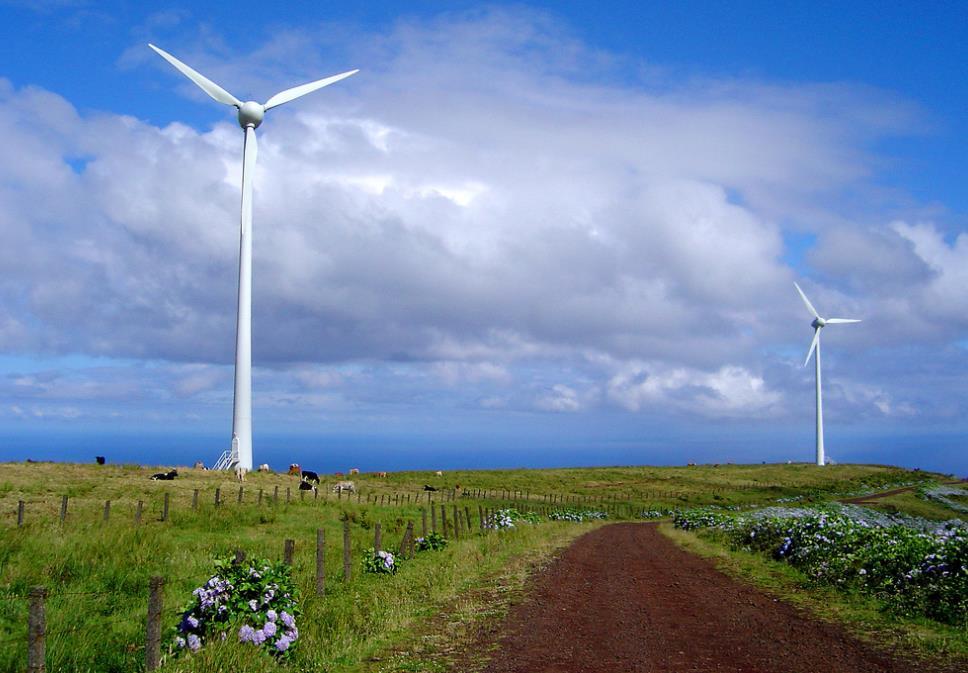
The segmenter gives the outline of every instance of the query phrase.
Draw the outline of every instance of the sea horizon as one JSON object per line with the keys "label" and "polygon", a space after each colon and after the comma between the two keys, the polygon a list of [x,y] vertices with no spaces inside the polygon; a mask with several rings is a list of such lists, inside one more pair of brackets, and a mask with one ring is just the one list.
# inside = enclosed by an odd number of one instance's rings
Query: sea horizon
{"label": "sea horizon", "polygon": [[[255,436],[253,466],[265,463],[274,471],[285,471],[292,462],[322,473],[344,472],[353,467],[365,472],[386,471],[540,469],[593,467],[661,467],[694,464],[716,464],[811,463],[812,447],[762,446],[757,453],[758,460],[750,459],[749,446],[724,439],[718,443],[709,439],[666,440],[662,446],[615,440],[545,441],[532,442],[481,438],[403,437],[268,433]],[[109,433],[0,434],[0,462],[38,462],[93,463],[96,456],[104,456],[109,464],[130,464],[148,466],[191,466],[200,460],[211,469],[228,443],[223,434],[150,432],[145,434]],[[905,441],[886,448],[856,441],[842,451],[828,451],[834,463],[883,464],[961,476],[968,474],[968,464],[958,436],[940,435],[913,460],[911,448]]]}

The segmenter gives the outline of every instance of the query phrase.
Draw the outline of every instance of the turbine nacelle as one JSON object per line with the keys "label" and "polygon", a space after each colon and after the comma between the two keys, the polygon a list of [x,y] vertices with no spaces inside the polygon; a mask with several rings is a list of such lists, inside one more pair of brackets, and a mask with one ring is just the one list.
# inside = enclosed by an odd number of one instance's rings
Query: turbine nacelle
{"label": "turbine nacelle", "polygon": [[262,123],[265,113],[265,107],[261,104],[255,101],[246,101],[238,108],[238,117],[239,125],[244,129],[248,127],[257,128]]}
{"label": "turbine nacelle", "polygon": [[815,329],[820,329],[826,325],[826,321],[821,317],[817,317],[812,321],[811,326]]}

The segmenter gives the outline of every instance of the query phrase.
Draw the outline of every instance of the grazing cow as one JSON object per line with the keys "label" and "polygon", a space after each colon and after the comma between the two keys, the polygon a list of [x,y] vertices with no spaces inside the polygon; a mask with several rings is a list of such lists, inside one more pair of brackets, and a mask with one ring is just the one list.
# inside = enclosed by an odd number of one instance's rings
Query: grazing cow
{"label": "grazing cow", "polygon": [[359,468],[350,468],[349,473],[349,475],[358,475],[360,472]]}
{"label": "grazing cow", "polygon": [[382,472],[377,472],[376,475],[377,476],[381,478],[386,478],[388,473],[385,471],[380,471]]}
{"label": "grazing cow", "polygon": [[305,481],[300,481],[298,488],[299,490],[308,491],[312,491],[315,493],[317,489],[315,485],[309,482]]}
{"label": "grazing cow", "polygon": [[196,461],[193,466],[193,469],[207,470],[203,461]]}
{"label": "grazing cow", "polygon": [[235,469],[235,476],[239,482],[244,482],[248,469],[238,465]]}
{"label": "grazing cow", "polygon": [[257,469],[258,469],[258,472],[265,473],[271,472],[268,464],[260,464]]}
{"label": "grazing cow", "polygon": [[288,472],[289,475],[297,476],[301,476],[301,467],[297,464],[290,464]]}
{"label": "grazing cow", "polygon": [[443,474],[444,473],[440,470],[436,470],[438,471],[435,471],[435,476],[442,476]]}
{"label": "grazing cow", "polygon": [[312,471],[303,470],[301,473],[301,479],[306,482],[315,482],[317,485],[321,482],[317,473]]}
{"label": "grazing cow", "polygon": [[106,461],[105,457],[103,456],[96,456],[95,460],[98,465],[104,465]]}
{"label": "grazing cow", "polygon": [[156,473],[149,478],[152,480],[174,480],[178,476],[177,469],[173,469],[166,473]]}
{"label": "grazing cow", "polygon": [[430,485],[424,485],[423,490],[426,491],[435,491],[439,490],[435,487]]}
{"label": "grazing cow", "polygon": [[333,488],[333,492],[339,492],[346,491],[350,493],[355,492],[355,485],[353,481],[339,481],[334,484]]}

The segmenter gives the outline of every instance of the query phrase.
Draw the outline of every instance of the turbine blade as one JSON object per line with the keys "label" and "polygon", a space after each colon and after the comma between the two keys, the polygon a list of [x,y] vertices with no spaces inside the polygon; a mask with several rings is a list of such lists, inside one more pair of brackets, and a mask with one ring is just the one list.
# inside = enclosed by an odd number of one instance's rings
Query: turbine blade
{"label": "turbine blade", "polygon": [[798,284],[795,281],[794,284],[803,301],[812,315],[816,318],[820,318],[819,314],[810,302]]}
{"label": "turbine blade", "polygon": [[264,109],[267,110],[291,101],[319,89],[344,79],[358,72],[358,68],[343,73],[287,89],[272,96],[264,105]]}
{"label": "turbine blade", "polygon": [[815,333],[808,352],[808,353],[803,364],[804,368],[809,361],[815,350],[819,341],[820,328],[815,328]]}
{"label": "turbine blade", "polygon": [[862,321],[859,319],[854,319],[834,318],[830,318],[825,320],[825,324],[836,324],[857,323]]}
{"label": "turbine blade", "polygon": [[190,79],[213,99],[219,102],[239,108],[243,103],[224,89],[165,51],[149,43],[149,47],[157,53],[183,74]]}

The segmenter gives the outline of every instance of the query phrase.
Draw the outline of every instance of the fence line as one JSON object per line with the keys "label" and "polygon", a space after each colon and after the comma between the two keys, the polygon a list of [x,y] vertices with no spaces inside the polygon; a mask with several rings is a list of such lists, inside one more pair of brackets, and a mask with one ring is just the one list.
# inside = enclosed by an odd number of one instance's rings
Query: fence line
{"label": "fence line", "polygon": [[[613,494],[597,496],[561,493],[538,494],[519,489],[449,489],[451,490],[382,493],[368,492],[364,500],[362,490],[356,490],[356,504],[387,507],[411,506],[424,502],[430,506],[433,519],[432,530],[436,530],[436,505],[464,500],[507,503],[521,507],[538,503],[557,506],[599,506],[616,516],[620,511],[630,512],[635,508],[683,497],[684,492],[655,490],[645,492],[642,497],[622,499]],[[100,520],[106,524],[113,520],[131,520],[130,509],[134,508],[133,522],[138,526],[144,522],[146,512],[156,512],[157,501],[137,500],[135,504],[130,500],[117,501],[88,498],[72,498],[65,495],[60,498],[60,522],[64,523],[77,515],[72,513],[71,503],[104,503]],[[335,502],[331,497],[332,493],[325,491],[321,502],[316,491],[311,501],[306,500],[301,489],[298,504],[302,506],[333,503],[353,504],[352,492],[348,493],[344,502],[342,489],[335,491]],[[27,526],[30,510],[27,504],[50,506],[51,500],[19,500],[17,508],[17,528]],[[161,495],[161,513],[157,521],[168,522],[178,503],[168,490]],[[259,488],[255,506],[280,506],[280,487],[275,485],[271,496],[266,497],[263,488]],[[223,509],[232,501],[222,497],[222,487],[215,487],[211,500],[216,510]],[[190,510],[197,512],[202,510],[202,489],[192,489]],[[246,497],[245,486],[240,486],[235,502],[243,506],[252,506],[252,499]],[[294,505],[290,489],[286,487],[286,506]]]}

